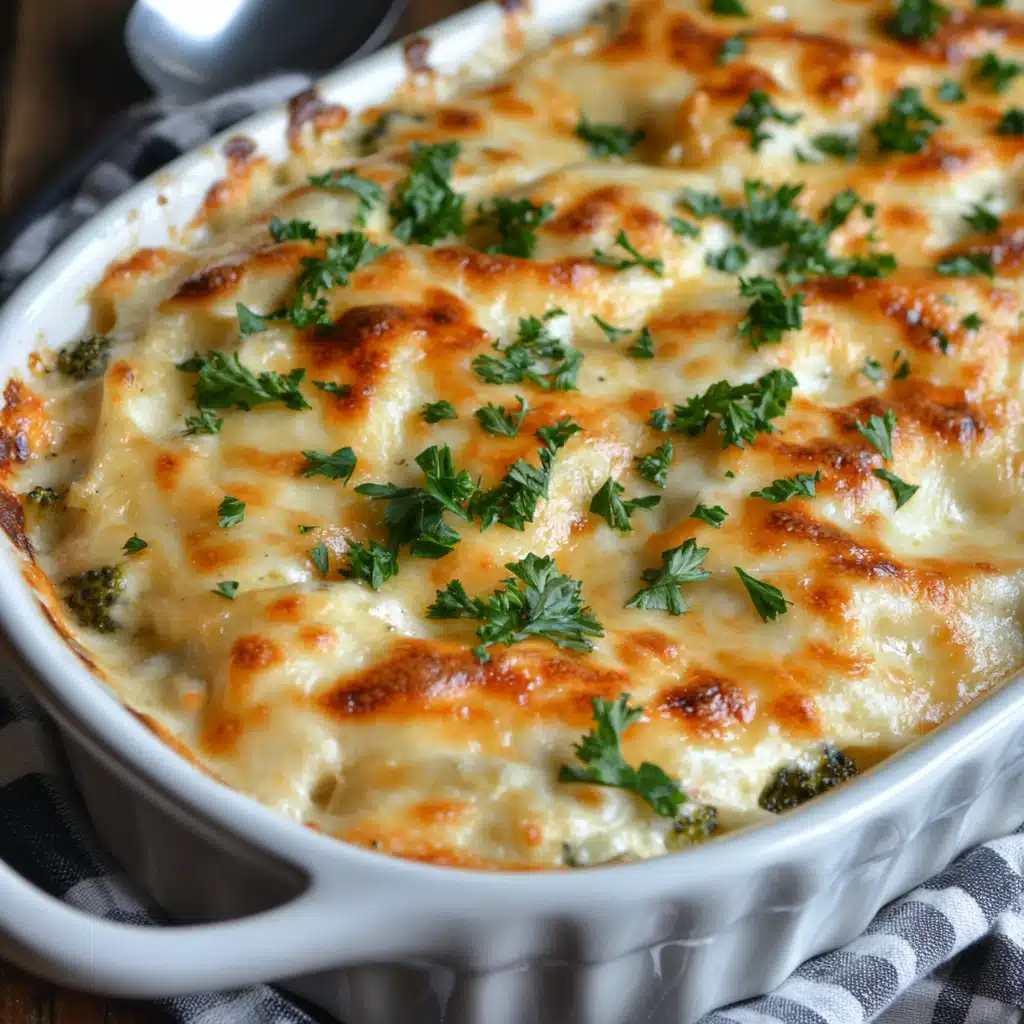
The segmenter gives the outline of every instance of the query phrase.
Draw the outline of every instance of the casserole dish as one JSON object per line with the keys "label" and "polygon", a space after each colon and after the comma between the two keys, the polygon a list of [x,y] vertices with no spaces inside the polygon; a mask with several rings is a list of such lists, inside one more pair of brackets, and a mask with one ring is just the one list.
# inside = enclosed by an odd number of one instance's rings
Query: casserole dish
{"label": "casserole dish", "polygon": [[[769,989],[806,957],[856,936],[882,903],[934,872],[959,850],[1017,824],[1011,797],[1019,783],[1024,742],[1018,738],[1024,695],[1011,683],[940,731],[826,800],[765,827],[655,862],[547,875],[503,875],[439,869],[380,858],[298,827],[200,775],[160,743],[94,680],[39,614],[13,551],[0,568],[0,615],[11,657],[62,728],[75,775],[104,839],[126,867],[176,919],[222,923],[143,931],[95,921],[41,896],[5,868],[0,876],[4,955],[64,983],[141,996],[230,987],[263,978],[279,979],[348,1020],[544,1021],[569,1018],[591,1023],[692,1020],[709,1008]],[[53,347],[77,335],[85,325],[86,307],[70,307],[50,297],[82,294],[109,261],[139,244],[160,244],[190,220],[198,199],[224,170],[213,146],[177,163],[121,200],[57,253],[9,303],[0,322],[0,350],[7,373],[22,365],[41,339]],[[403,78],[400,50],[388,51],[323,83],[324,94],[357,109],[389,94]],[[459,66],[497,30],[506,14],[487,5],[435,29],[432,62],[442,70]],[[283,114],[271,112],[237,128],[275,156],[282,138]],[[553,3],[537,13],[538,24],[556,31],[581,20],[589,6]]]}

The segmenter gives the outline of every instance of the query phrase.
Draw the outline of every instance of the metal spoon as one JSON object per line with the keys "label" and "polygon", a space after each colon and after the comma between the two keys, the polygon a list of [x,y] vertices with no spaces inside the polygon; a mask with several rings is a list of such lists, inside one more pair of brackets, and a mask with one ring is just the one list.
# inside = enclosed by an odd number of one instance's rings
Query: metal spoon
{"label": "metal spoon", "polygon": [[90,170],[121,142],[167,113],[166,101],[187,105],[254,81],[275,70],[297,70],[317,74],[377,47],[390,35],[406,5],[406,0],[136,0],[126,20],[125,45],[136,69],[158,96],[115,117],[88,147],[78,152],[15,213],[0,221],[0,254],[33,222],[76,190]]}

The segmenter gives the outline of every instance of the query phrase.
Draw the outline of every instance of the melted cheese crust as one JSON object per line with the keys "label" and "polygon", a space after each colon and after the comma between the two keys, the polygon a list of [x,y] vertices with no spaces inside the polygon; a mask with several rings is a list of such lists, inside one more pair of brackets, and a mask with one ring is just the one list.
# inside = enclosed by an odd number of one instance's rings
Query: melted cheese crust
{"label": "melted cheese crust", "polygon": [[[111,267],[93,295],[96,326],[116,342],[104,378],[76,385],[52,371],[53,353],[39,353],[35,379],[8,383],[0,437],[8,488],[23,493],[36,483],[70,488],[59,515],[3,497],[0,520],[38,563],[31,571],[57,619],[64,616],[46,583],[103,564],[123,564],[129,580],[115,635],[64,627],[120,698],[170,743],[218,778],[312,828],[395,855],[469,867],[538,868],[576,862],[661,855],[668,848],[669,824],[626,791],[558,783],[558,769],[592,723],[591,698],[630,694],[646,713],[625,735],[626,758],[656,762],[695,798],[715,805],[725,830],[770,817],[756,807],[759,791],[776,768],[828,738],[867,766],[932,729],[1024,663],[1021,273],[1024,269],[1024,210],[1019,203],[1024,138],[996,134],[1001,113],[1024,100],[1024,75],[1000,95],[972,80],[973,61],[985,50],[1024,60],[1024,18],[1007,9],[959,5],[932,40],[902,44],[884,32],[888,3],[746,0],[751,18],[713,17],[705,4],[640,0],[613,26],[600,23],[539,49],[510,17],[504,69],[481,83],[417,71],[390,105],[356,115],[306,94],[292,105],[289,160],[275,166],[240,140],[230,146],[229,175],[208,194],[191,247],[142,251]],[[410,142],[460,142],[453,182],[470,211],[497,194],[554,204],[531,261],[482,252],[469,235],[423,248],[394,238],[386,203],[375,206],[362,229],[390,251],[329,292],[331,329],[299,331],[281,321],[239,340],[236,302],[265,313],[286,303],[311,244],[271,241],[270,217],[312,220],[322,233],[353,229],[356,197],[310,186],[306,175],[349,166],[391,192],[407,173]],[[803,327],[755,351],[737,332],[747,307],[734,276],[706,266],[705,255],[736,239],[721,220],[703,219],[697,240],[670,231],[685,186],[738,202],[744,178],[805,184],[797,205],[812,215],[845,186],[878,207],[873,221],[856,212],[834,238],[834,252],[864,252],[869,230],[900,262],[890,278],[808,279]],[[377,591],[338,576],[349,540],[383,539],[380,506],[354,492],[359,482],[421,483],[413,457],[430,444],[450,444],[457,464],[492,487],[517,457],[536,463],[536,430],[568,414],[583,428],[557,457],[550,494],[524,532],[456,523],[462,541],[439,561],[400,556],[400,574]],[[457,577],[470,594],[489,594],[527,552],[552,556],[581,586],[605,632],[592,654],[572,654],[541,640],[497,649],[488,665],[473,657],[474,624],[425,617],[436,590]],[[714,427],[701,437],[659,434],[646,424],[650,410],[683,402],[718,380],[749,381],[776,367],[791,370],[800,384],[777,432],[724,451]],[[306,368],[307,412],[274,405],[226,413],[217,436],[182,436],[195,379],[174,364],[208,348],[236,352],[252,370]],[[481,383],[469,363],[514,338],[517,320],[557,307],[567,312],[550,326],[584,358],[576,392]],[[623,607],[663,551],[692,537],[708,548],[709,580],[685,588],[691,611],[681,617]],[[906,84],[945,120],[921,154],[874,155],[869,128]],[[871,473],[883,460],[853,424],[890,408],[899,416],[891,470],[921,489],[898,513],[889,487]],[[625,484],[627,496],[662,493],[659,507],[634,514],[632,533],[616,533],[587,507],[609,474]],[[581,115],[647,132],[626,158],[595,159],[573,131]],[[754,88],[801,121],[765,124],[772,137],[757,153],[731,119]],[[588,258],[623,229],[640,252],[664,260],[664,275],[598,266]],[[349,445],[360,460],[351,483],[304,476],[302,451]],[[793,605],[777,623],[760,621],[732,566],[777,585]],[[523,393],[532,407],[517,438],[491,437],[472,416],[487,401],[514,408]],[[815,134],[842,130],[862,140],[861,159],[800,162]],[[749,494],[777,478],[821,470],[816,497],[773,504]],[[656,357],[632,360],[597,329],[593,314],[621,328],[650,328]],[[633,460],[671,436],[676,454],[663,492],[636,476]],[[997,277],[940,277],[937,260],[961,252],[990,254]],[[1003,217],[999,231],[979,236],[961,218],[981,200]],[[216,508],[226,493],[248,504],[240,526],[218,528]],[[419,410],[439,398],[454,403],[459,419],[427,425]],[[384,109],[398,112],[371,153],[358,140]],[[964,80],[966,102],[940,103],[935,90],[946,76]],[[730,512],[719,531],[689,516],[698,502]],[[717,59],[724,40],[746,31],[746,53],[724,65]],[[320,542],[331,552],[331,576],[322,580],[307,551]],[[778,253],[756,251],[744,274],[772,270]],[[351,385],[347,398],[311,388],[311,378]],[[240,582],[234,602],[210,592],[221,579]],[[133,533],[149,547],[127,559],[120,550]],[[907,379],[893,379],[896,350],[912,364]],[[885,370],[877,383],[860,372],[869,358]],[[973,311],[984,321],[976,332],[960,324]]]}

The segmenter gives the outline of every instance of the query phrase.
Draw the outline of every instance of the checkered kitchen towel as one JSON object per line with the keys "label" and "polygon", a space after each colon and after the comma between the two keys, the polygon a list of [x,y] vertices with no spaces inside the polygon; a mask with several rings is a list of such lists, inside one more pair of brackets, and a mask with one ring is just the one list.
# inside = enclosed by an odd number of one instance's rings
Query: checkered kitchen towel
{"label": "checkered kitchen towel", "polygon": [[[1024,1009],[1024,830],[966,853],[947,870],[881,912],[863,936],[845,948],[809,961],[771,995],[709,1015],[701,1024],[860,1024],[873,1019],[897,1024],[1018,1024]],[[81,908],[117,920],[143,924],[157,916],[98,845],[80,801],[68,781],[52,728],[31,698],[12,684],[0,685],[0,855],[40,887]],[[189,109],[167,113],[137,137],[125,142],[90,174],[77,195],[29,227],[0,260],[0,300],[64,237],[141,177],[258,108],[279,101],[308,84],[299,76],[283,76]],[[273,989],[261,985],[242,992],[166,1000],[159,1005],[172,1020],[196,1024],[313,1024],[310,1017]]]}

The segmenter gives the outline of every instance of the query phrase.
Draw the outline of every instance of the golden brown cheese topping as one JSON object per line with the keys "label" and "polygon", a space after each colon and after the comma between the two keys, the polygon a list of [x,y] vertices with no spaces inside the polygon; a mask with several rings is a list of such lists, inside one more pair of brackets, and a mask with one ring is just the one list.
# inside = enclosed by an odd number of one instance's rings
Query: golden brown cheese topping
{"label": "golden brown cheese topping", "polygon": [[35,376],[7,384],[0,436],[6,482],[0,523],[46,574],[29,569],[48,606],[121,699],[169,743],[220,779],[312,828],[385,852],[444,864],[534,869],[650,857],[780,813],[930,731],[1023,663],[1021,274],[1024,269],[1024,17],[1004,6],[912,0],[834,3],[698,0],[642,3],[551,44],[535,43],[522,14],[486,73],[441,79],[420,47],[410,83],[385,107],[354,113],[307,93],[291,103],[288,160],[276,166],[241,138],[228,145],[228,174],[205,198],[191,246],[141,251],[110,267],[94,293],[96,337],[35,358]]}

